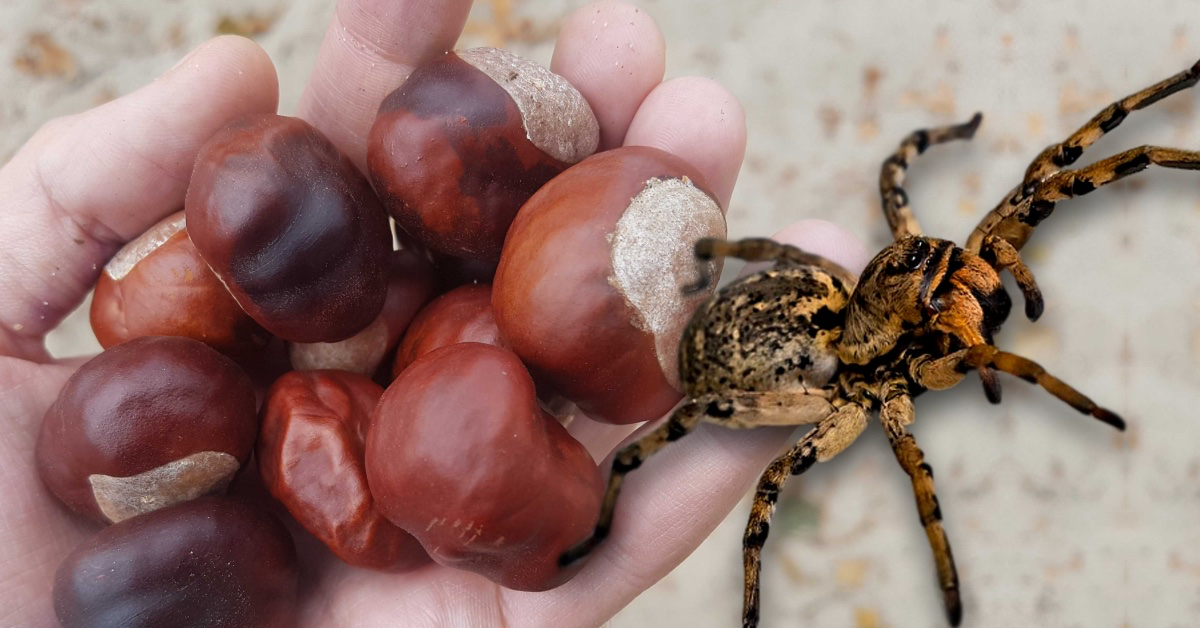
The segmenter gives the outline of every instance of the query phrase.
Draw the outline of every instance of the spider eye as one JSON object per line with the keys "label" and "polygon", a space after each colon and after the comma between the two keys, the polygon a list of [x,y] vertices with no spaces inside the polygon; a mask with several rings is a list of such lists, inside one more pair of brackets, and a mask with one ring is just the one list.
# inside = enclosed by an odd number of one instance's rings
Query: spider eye
{"label": "spider eye", "polygon": [[903,269],[910,271],[917,270],[928,256],[929,252],[929,244],[923,240],[918,240],[915,244],[913,248],[908,251],[903,260]]}

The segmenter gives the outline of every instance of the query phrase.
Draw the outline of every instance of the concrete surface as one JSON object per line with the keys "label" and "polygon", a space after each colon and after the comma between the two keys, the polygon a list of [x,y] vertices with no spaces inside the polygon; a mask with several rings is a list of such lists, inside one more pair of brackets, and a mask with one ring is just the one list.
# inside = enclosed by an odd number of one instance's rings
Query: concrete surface
{"label": "concrete surface", "polygon": [[[1047,313],[1034,325],[1014,315],[997,342],[1038,361],[1126,417],[1132,427],[1120,437],[1019,381],[1006,379],[1004,405],[988,407],[975,382],[919,399],[916,434],[937,473],[939,496],[965,589],[966,626],[1191,626],[1200,624],[1200,286],[1200,180],[1196,173],[1151,171],[1061,207],[1025,250],[1047,298]],[[963,120],[981,109],[985,122],[974,142],[932,149],[912,170],[908,192],[926,230],[961,242],[978,219],[1018,180],[1027,162],[1045,145],[1063,137],[1110,101],[1183,69],[1200,57],[1200,16],[1193,2],[1154,0],[1139,3],[1023,0],[895,2],[648,0],[640,3],[659,21],[668,43],[668,75],[712,75],[743,99],[749,121],[749,153],[729,212],[731,236],[766,235],[803,216],[841,222],[876,249],[887,241],[874,187],[880,162],[914,128]],[[4,160],[45,120],[111,99],[149,80],[229,18],[255,34],[279,65],[285,113],[294,107],[331,10],[330,0],[181,0],[148,4],[137,0],[2,0],[0,11],[0,159]],[[765,553],[763,626],[944,626],[929,550],[915,514],[910,488],[878,429],[871,429],[846,453],[789,484]],[[747,509],[744,503],[691,558],[616,617],[611,626],[730,626],[738,622],[741,582],[740,537]],[[548,62],[557,20],[580,2],[565,0],[493,0],[477,5],[463,43],[500,45]],[[1088,152],[1084,163],[1145,142],[1200,149],[1195,107],[1200,93],[1192,90],[1138,114]],[[91,351],[85,319],[75,318],[51,340],[59,354]]]}

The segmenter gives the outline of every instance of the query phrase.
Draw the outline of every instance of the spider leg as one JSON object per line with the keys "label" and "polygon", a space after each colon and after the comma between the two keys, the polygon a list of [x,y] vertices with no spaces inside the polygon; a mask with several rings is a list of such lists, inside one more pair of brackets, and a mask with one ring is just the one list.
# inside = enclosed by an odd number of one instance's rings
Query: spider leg
{"label": "spider leg", "polygon": [[828,398],[828,392],[823,390],[818,392],[760,392],[756,393],[732,391],[721,394],[704,395],[693,399],[676,409],[667,421],[635,442],[622,448],[615,457],[597,523],[591,536],[568,549],[559,559],[559,564],[565,566],[586,555],[608,536],[612,524],[616,502],[626,475],[639,467],[650,456],[670,443],[688,434],[701,422],[708,422],[734,429],[784,425],[793,426],[817,423],[836,413]]}
{"label": "spider leg", "polygon": [[1027,241],[1035,227],[1052,213],[1057,202],[1088,194],[1097,188],[1141,171],[1154,164],[1166,168],[1195,170],[1200,169],[1200,152],[1153,146],[1140,146],[1107,158],[1081,169],[1059,171],[1045,179],[1037,188],[1009,213],[996,219],[983,236],[991,235],[1009,242],[1014,248],[1019,249]]}
{"label": "spider leg", "polygon": [[883,402],[880,417],[897,460],[911,480],[920,519],[933,552],[939,585],[942,591],[945,610],[950,624],[958,627],[962,618],[962,609],[957,572],[949,542],[942,523],[942,515],[935,491],[932,468],[925,462],[923,453],[905,427],[913,421],[914,411],[911,397],[907,385],[902,378],[888,382],[884,385]]}
{"label": "spider leg", "polygon": [[767,238],[750,238],[734,241],[711,238],[702,238],[695,243],[695,254],[698,264],[698,279],[696,283],[683,287],[684,294],[693,294],[707,289],[714,280],[708,262],[718,257],[734,257],[750,262],[774,262],[818,267],[843,281],[849,289],[855,284],[857,278],[839,265],[821,256],[807,252],[793,245],[783,244]]}
{"label": "spider leg", "polygon": [[[1194,86],[1200,78],[1200,61],[1187,70],[1111,104],[1077,130],[1063,142],[1049,146],[1038,155],[1028,167],[1022,183],[1015,187],[980,223],[968,239],[966,249],[978,253],[983,245],[984,237],[996,231],[999,224],[1011,217],[1044,180],[1064,167],[1071,165],[1083,154],[1084,150],[1105,134],[1118,126],[1130,112],[1145,108],[1174,93]],[[1019,249],[1026,240],[1002,236]]]}
{"label": "spider leg", "polygon": [[909,373],[912,380],[922,387],[929,390],[946,390],[958,384],[966,376],[961,366],[967,351],[964,349],[938,358],[928,354],[918,355],[909,361]]}
{"label": "spider leg", "polygon": [[883,162],[880,175],[879,186],[884,213],[894,238],[898,240],[908,236],[920,235],[922,231],[918,222],[909,205],[909,199],[903,187],[907,170],[913,160],[930,146],[958,139],[972,139],[982,119],[982,113],[976,113],[969,121],[964,123],[914,131],[901,142],[896,152]]}
{"label": "spider leg", "polygon": [[1061,380],[1046,372],[1044,368],[1027,358],[1002,351],[991,345],[976,345],[962,352],[962,364],[971,367],[987,366],[1011,374],[1038,385],[1082,413],[1089,415],[1120,430],[1125,430],[1125,422],[1113,412],[1097,405],[1090,399]]}
{"label": "spider leg", "polygon": [[866,427],[868,411],[863,405],[852,401],[843,406],[834,414],[824,419],[789,450],[770,464],[759,479],[743,541],[743,553],[745,584],[744,589],[743,628],[750,628],[758,625],[760,609],[760,586],[761,552],[769,532],[770,522],[779,493],[789,476],[801,474],[815,463],[828,461],[843,450],[859,436]]}
{"label": "spider leg", "polygon": [[1002,270],[1006,269],[1011,273],[1023,295],[1026,315],[1029,320],[1036,321],[1044,311],[1044,300],[1041,292],[1032,273],[1021,258],[1016,248],[1006,240],[994,235],[988,235],[984,239],[981,255],[990,261],[997,270]]}

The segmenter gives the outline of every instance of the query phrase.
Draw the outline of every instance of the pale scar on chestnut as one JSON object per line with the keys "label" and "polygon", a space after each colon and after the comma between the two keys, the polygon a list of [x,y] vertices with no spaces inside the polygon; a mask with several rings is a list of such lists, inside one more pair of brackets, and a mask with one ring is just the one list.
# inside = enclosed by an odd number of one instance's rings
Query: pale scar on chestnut
{"label": "pale scar on chestnut", "polygon": [[1153,166],[1200,170],[1200,152],[1144,145],[1079,168],[1069,169],[1088,147],[1134,112],[1197,83],[1200,64],[1109,105],[1060,143],[1047,147],[1029,165],[1022,180],[975,228],[964,246],[923,235],[903,187],[910,161],[934,144],[973,137],[983,117],[979,113],[966,123],[914,131],[881,166],[880,187],[883,209],[894,238],[857,277],[822,257],[767,239],[722,240],[702,239],[695,246],[701,280],[687,289],[702,290],[712,283],[705,262],[727,256],[758,262],[774,262],[774,267],[733,282],[700,306],[684,331],[679,352],[679,371],[686,399],[661,426],[616,454],[598,522],[592,535],[560,556],[560,564],[567,565],[592,551],[611,531],[616,500],[626,475],[667,444],[688,434],[702,421],[736,429],[770,425],[814,425],[808,433],[767,467],[759,480],[744,537],[744,627],[758,624],[760,558],[777,498],[787,478],[835,456],[857,438],[877,413],[899,463],[911,480],[920,521],[929,539],[948,622],[957,627],[962,617],[959,581],[934,490],[933,472],[906,426],[914,420],[913,398],[925,391],[950,388],[975,369],[991,402],[1000,401],[1000,371],[1038,385],[1077,410],[1123,431],[1124,421],[1028,359],[997,349],[992,338],[1009,315],[1012,304],[999,275],[1008,269],[1023,295],[1026,317],[1035,321],[1044,309],[1041,292],[1019,252],[1037,226],[1059,203]]}

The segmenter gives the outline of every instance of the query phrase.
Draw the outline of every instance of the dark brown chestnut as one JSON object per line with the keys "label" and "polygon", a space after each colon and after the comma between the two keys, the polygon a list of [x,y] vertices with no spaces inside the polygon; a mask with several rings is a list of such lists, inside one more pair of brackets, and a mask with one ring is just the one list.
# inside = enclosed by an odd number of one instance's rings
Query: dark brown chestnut
{"label": "dark brown chestnut", "polygon": [[539,187],[569,165],[594,152],[598,142],[598,124],[585,99],[570,84],[547,69],[508,52],[492,48],[477,48],[441,56],[415,69],[404,84],[384,99],[368,140],[368,169],[377,193],[401,228],[433,251],[493,263],[498,259],[508,226],[519,208]]}
{"label": "dark brown chestnut", "polygon": [[183,336],[201,341],[226,355],[240,357],[265,348],[271,336],[242,310],[219,279],[202,259],[187,235],[184,213],[180,211],[168,217],[123,247],[104,268],[97,283],[90,310],[90,320],[93,331],[102,347],[109,348],[136,337],[160,335]]}
{"label": "dark brown chestnut", "polygon": [[[725,237],[724,214],[695,167],[674,156],[655,148],[628,146],[593,155],[559,175],[535,194],[521,209],[510,230],[493,284],[493,311],[503,337],[540,381],[573,402],[588,416],[613,423],[630,423],[654,419],[668,411],[680,398],[678,378],[678,343],[688,319],[707,294],[683,296],[683,288],[698,279],[693,247],[700,237]],[[720,265],[713,262],[707,272],[719,277]]]}
{"label": "dark brown chestnut", "polygon": [[189,235],[198,250],[247,313],[271,332],[292,342],[332,342],[345,339],[367,327],[381,312],[386,293],[387,258],[392,249],[387,217],[364,176],[330,141],[303,120],[262,113],[234,120],[206,143],[197,156],[185,203]]}
{"label": "dark brown chestnut", "polygon": [[342,371],[292,371],[273,383],[263,408],[261,429],[256,451],[260,474],[269,491],[281,502],[298,522],[348,564],[375,569],[400,570],[426,564],[429,559],[422,546],[412,537],[379,514],[367,485],[364,466],[364,440],[372,412],[384,389],[363,375]]}
{"label": "dark brown chestnut", "polygon": [[516,355],[503,348],[477,343],[461,343],[439,348],[417,359],[385,392],[373,415],[366,446],[367,477],[378,508],[390,520],[416,537],[437,563],[477,572],[507,588],[532,591],[548,589],[567,581],[579,568],[559,568],[558,558],[564,550],[590,534],[598,514],[602,490],[599,472],[590,455],[555,419],[538,406],[532,380]]}
{"label": "dark brown chestnut", "polygon": [[287,529],[270,515],[235,499],[210,497],[186,502],[126,520],[104,529],[83,542],[63,560],[56,573],[53,594],[55,613],[63,628],[201,626],[281,628],[294,625],[298,573],[295,549]]}
{"label": "dark brown chestnut", "polygon": [[225,489],[234,474],[250,456],[258,428],[254,390],[247,376],[229,359],[199,341],[178,337],[140,337],[107,350],[77,369],[45,415],[34,454],[40,476],[53,493],[73,510],[109,524],[159,508]]}

